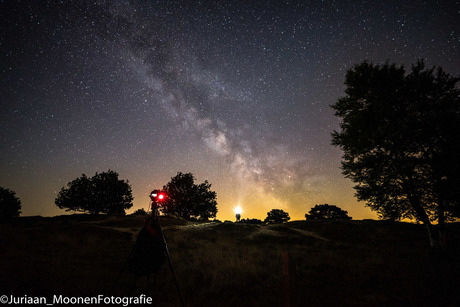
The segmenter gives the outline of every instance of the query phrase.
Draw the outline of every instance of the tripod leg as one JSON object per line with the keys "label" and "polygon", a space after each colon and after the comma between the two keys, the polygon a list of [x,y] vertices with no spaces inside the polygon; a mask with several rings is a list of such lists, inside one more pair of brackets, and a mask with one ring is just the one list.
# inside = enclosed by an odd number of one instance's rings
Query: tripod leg
{"label": "tripod leg", "polygon": [[146,288],[145,292],[146,290],[145,294],[148,295],[149,293],[150,276],[150,274],[147,275],[147,281]]}
{"label": "tripod leg", "polygon": [[122,269],[120,270],[118,275],[109,292],[109,294],[113,294],[113,292],[122,274],[125,270],[130,259],[132,255],[134,250],[134,245],[131,249],[129,254],[124,264],[123,265]]}
{"label": "tripod leg", "polygon": [[184,305],[183,299],[181,293],[178,282],[177,282],[172,262],[170,256],[169,251],[165,237],[158,217],[159,215],[157,208],[154,213],[155,222],[157,223],[158,227],[164,246],[167,258],[170,266],[170,270],[172,274],[173,280],[175,284],[178,294],[180,301],[180,305],[183,307]]}
{"label": "tripod leg", "polygon": [[173,280],[175,284],[178,294],[180,301],[180,305],[183,307],[184,305],[183,299],[181,293],[178,282],[177,282],[174,270],[171,259],[169,253],[168,247],[166,245],[166,249],[168,261],[170,266],[170,270],[172,274]]}
{"label": "tripod leg", "polygon": [[128,295],[131,296],[132,296],[133,293],[136,287],[138,282],[138,279],[137,276],[132,284],[132,286],[130,290]]}

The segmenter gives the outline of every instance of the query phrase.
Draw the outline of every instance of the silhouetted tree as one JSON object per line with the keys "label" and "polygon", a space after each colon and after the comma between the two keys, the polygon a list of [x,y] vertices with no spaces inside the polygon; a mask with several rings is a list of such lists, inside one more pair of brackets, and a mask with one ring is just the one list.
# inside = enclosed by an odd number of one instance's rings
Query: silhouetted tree
{"label": "silhouetted tree", "polygon": [[131,214],[133,215],[147,215],[147,211],[146,213],[145,209],[141,208],[142,209],[137,209],[136,211]]}
{"label": "silhouetted tree", "polygon": [[104,213],[113,214],[125,214],[125,210],[131,208],[133,199],[131,187],[127,181],[117,179],[119,174],[113,171],[109,170],[107,172],[97,173],[90,178],[84,174],[80,177],[68,183],[67,188],[63,187],[54,202],[58,207],[67,211],[73,211],[88,212],[92,214]]}
{"label": "silhouetted tree", "polygon": [[348,212],[343,210],[340,208],[334,205],[322,204],[318,205],[315,205],[309,212],[309,214],[305,214],[306,219],[309,220],[350,220],[353,218],[349,216],[348,217]]}
{"label": "silhouetted tree", "polygon": [[272,209],[271,211],[267,213],[267,217],[265,218],[264,222],[268,224],[273,224],[284,223],[290,220],[289,214],[286,212],[280,209]]}
{"label": "silhouetted tree", "polygon": [[259,225],[265,223],[262,220],[253,218],[254,219],[250,219],[249,218],[245,219],[242,219],[238,222],[241,223],[248,224],[252,224]]}
{"label": "silhouetted tree", "polygon": [[216,216],[217,210],[216,192],[210,190],[212,184],[209,184],[207,180],[200,184],[195,184],[195,177],[190,173],[182,174],[180,171],[176,176],[171,178],[171,181],[166,184],[163,188],[163,190],[167,195],[164,206],[160,209],[166,214],[173,214],[186,219],[194,219],[207,220]]}
{"label": "silhouetted tree", "polygon": [[380,218],[399,219],[404,218],[415,219],[427,225],[431,246],[443,244],[443,235],[436,237],[431,222],[436,221],[442,226],[445,221],[459,216],[460,182],[460,90],[455,86],[459,79],[446,73],[440,68],[425,69],[424,63],[421,61],[412,67],[412,71],[406,75],[404,66],[388,65],[375,65],[364,62],[349,70],[346,75],[346,95],[331,107],[336,111],[335,115],[342,119],[340,132],[335,131],[332,135],[332,144],[340,147],[344,152],[342,166],[343,174],[355,182],[356,195],[358,199],[377,212]]}
{"label": "silhouetted tree", "polygon": [[0,187],[0,221],[5,221],[10,220],[19,216],[21,212],[21,202],[17,196],[15,192],[7,188]]}

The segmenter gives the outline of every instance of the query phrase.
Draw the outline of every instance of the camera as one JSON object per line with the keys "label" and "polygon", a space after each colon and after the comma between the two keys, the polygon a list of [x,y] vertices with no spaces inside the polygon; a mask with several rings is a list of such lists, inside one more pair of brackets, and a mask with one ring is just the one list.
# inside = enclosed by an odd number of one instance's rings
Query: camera
{"label": "camera", "polygon": [[150,194],[151,201],[156,203],[161,202],[166,200],[166,194],[163,192],[159,190],[153,190]]}

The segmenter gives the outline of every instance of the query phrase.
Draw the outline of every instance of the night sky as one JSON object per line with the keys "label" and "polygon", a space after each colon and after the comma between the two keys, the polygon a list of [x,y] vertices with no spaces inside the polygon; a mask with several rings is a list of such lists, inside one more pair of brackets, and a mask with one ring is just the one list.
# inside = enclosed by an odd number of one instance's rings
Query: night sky
{"label": "night sky", "polygon": [[316,204],[326,203],[341,207],[355,219],[376,218],[375,214],[356,201],[350,180],[343,177],[340,169],[341,151],[331,145],[331,134],[340,124],[330,107],[344,94],[345,71],[364,60],[402,64],[408,67],[423,58],[428,67],[438,65],[455,76],[460,70],[460,6],[458,1],[128,1],[22,1],[0,0],[0,186],[14,190],[22,202],[22,215],[54,216],[66,213],[54,206],[54,199],[61,188],[84,173],[89,176],[110,169],[118,172],[133,187],[134,205],[128,212],[148,206],[150,190],[161,187],[179,172],[192,172],[200,183],[207,179],[217,193],[219,220],[236,219],[232,209],[239,204],[243,208],[242,218],[265,218],[268,211],[275,208],[287,211],[293,220],[300,219]]}

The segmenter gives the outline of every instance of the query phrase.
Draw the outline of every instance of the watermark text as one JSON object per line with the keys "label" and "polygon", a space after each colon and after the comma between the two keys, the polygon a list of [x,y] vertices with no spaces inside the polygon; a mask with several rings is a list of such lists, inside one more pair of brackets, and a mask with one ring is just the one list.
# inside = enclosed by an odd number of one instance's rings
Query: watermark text
{"label": "watermark text", "polygon": [[119,305],[124,307],[132,305],[137,305],[152,304],[153,299],[143,294],[142,295],[129,297],[106,296],[102,295],[92,296],[74,296],[54,295],[51,298],[42,296],[30,296],[26,295],[22,296],[6,295],[0,295],[0,303],[6,305],[44,305],[48,306],[71,305]]}

